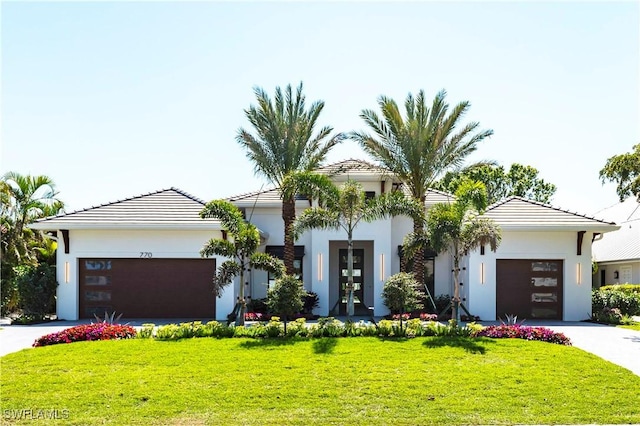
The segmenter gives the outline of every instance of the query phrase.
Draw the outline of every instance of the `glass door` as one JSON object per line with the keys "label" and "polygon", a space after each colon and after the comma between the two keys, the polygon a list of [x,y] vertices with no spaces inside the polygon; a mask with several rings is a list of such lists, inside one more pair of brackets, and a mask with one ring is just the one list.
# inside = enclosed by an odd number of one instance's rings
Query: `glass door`
{"label": "glass door", "polygon": [[[353,274],[355,315],[366,315],[366,308],[363,303],[364,297],[363,291],[364,287],[364,249],[353,249]],[[348,249],[339,249],[339,269],[340,275],[339,279],[340,285],[340,295],[341,301],[339,311],[339,315],[346,315],[347,298],[345,292],[348,280],[348,264],[347,260],[348,254]]]}

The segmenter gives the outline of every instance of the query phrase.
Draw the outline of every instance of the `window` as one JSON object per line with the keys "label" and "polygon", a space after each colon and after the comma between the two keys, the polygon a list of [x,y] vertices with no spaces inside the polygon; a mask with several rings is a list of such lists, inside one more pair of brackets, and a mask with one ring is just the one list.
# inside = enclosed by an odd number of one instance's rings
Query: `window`
{"label": "window", "polygon": [[[424,282],[425,286],[428,290],[432,297],[435,297],[434,293],[435,289],[435,260],[437,253],[429,247],[424,250]],[[405,265],[405,271],[411,271],[413,268],[413,259],[407,259]],[[399,255],[401,264],[403,263],[403,259],[402,246],[398,246],[398,255]]]}
{"label": "window", "polygon": [[365,199],[367,200],[375,198],[376,194],[375,191],[365,191]]}
{"label": "window", "polygon": [[[303,281],[303,258],[305,253],[304,246],[295,246],[294,250],[294,261],[293,265],[294,269],[294,276],[299,280]],[[284,246],[267,246],[265,250],[266,253],[271,255],[282,260],[284,251]],[[270,287],[275,281],[275,277],[270,273],[268,275],[268,286]]]}

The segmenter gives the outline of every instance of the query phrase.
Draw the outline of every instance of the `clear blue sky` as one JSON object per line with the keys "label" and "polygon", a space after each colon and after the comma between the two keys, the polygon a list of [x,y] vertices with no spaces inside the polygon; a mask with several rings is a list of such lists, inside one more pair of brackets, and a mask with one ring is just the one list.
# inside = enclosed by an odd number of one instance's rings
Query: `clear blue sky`
{"label": "clear blue sky", "polygon": [[[235,139],[238,128],[249,126],[242,111],[255,101],[252,88],[257,85],[272,93],[276,87],[303,81],[308,102],[319,99],[327,102],[319,123],[343,131],[365,129],[358,113],[365,108],[377,108],[376,98],[383,93],[402,103],[408,93],[424,89],[429,99],[444,87],[450,105],[466,99],[472,103],[467,118],[495,131],[469,160],[492,159],[507,167],[514,162],[535,166],[543,179],[559,186],[552,204],[588,215],[617,202],[614,184],[601,185],[597,174],[610,156],[627,152],[640,140],[639,114],[640,42],[638,2],[277,2],[134,2],[6,2],[1,3],[2,77],[2,145],[0,171],[50,175],[55,181],[69,211],[174,186],[208,201],[258,189],[265,183],[253,174],[252,166]],[[347,141],[330,155],[329,161],[366,157],[354,142]]]}

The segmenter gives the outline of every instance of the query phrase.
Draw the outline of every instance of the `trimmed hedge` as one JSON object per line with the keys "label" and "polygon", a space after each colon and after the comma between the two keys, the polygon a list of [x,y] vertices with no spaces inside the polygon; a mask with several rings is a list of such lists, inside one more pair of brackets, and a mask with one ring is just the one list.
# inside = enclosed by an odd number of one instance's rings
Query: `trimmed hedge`
{"label": "trimmed hedge", "polygon": [[304,319],[299,319],[289,324],[285,333],[282,322],[275,316],[270,321],[257,323],[247,326],[226,325],[216,321],[211,321],[205,324],[200,321],[159,326],[156,331],[154,324],[145,324],[137,337],[144,338],[154,338],[158,340],[177,340],[198,337],[229,338],[312,338],[335,337],[360,337],[404,338],[437,336],[435,337],[490,337],[494,338],[515,337],[530,340],[536,340],[566,345],[571,344],[568,338],[543,327],[513,326],[484,327],[480,324],[470,323],[462,326],[452,319],[445,324],[434,321],[423,321],[419,319],[410,319],[401,325],[400,321],[388,320],[381,320],[376,325],[362,321],[344,323],[332,317],[321,318],[315,324],[306,324]]}
{"label": "trimmed hedge", "polygon": [[615,284],[613,285],[608,285],[600,287],[599,290],[605,290],[603,291],[614,290],[621,291],[627,294],[640,294],[640,284]]}
{"label": "trimmed hedge", "polygon": [[640,315],[640,285],[624,284],[626,285],[614,285],[604,286],[597,290],[594,290],[592,294],[592,314],[597,315],[606,311],[610,311],[616,309],[624,316]]}

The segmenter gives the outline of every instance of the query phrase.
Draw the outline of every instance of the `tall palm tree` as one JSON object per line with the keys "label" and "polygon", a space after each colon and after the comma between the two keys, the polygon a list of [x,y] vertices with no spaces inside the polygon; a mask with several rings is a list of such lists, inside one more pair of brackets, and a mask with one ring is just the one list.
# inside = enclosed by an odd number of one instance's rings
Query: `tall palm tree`
{"label": "tall palm tree", "polygon": [[459,320],[459,310],[460,302],[459,283],[460,263],[462,258],[472,251],[481,246],[489,245],[490,249],[495,252],[501,241],[501,229],[492,220],[481,216],[487,206],[487,193],[484,183],[466,180],[459,187],[455,194],[456,200],[451,203],[440,203],[433,206],[429,211],[427,219],[426,230],[416,238],[416,234],[410,235],[405,244],[410,247],[415,247],[429,243],[437,253],[449,252],[453,261],[453,270],[454,292],[452,300],[452,318]]}
{"label": "tall palm tree", "polygon": [[[290,84],[283,91],[277,86],[274,100],[260,87],[253,88],[258,103],[257,106],[251,105],[244,113],[255,131],[255,135],[242,128],[238,132],[236,140],[246,151],[246,155],[253,163],[256,174],[264,176],[274,185],[281,189],[286,177],[295,171],[310,171],[315,169],[325,160],[327,153],[345,137],[341,132],[331,136],[333,128],[328,126],[322,127],[314,135],[314,130],[319,116],[324,107],[324,101],[314,101],[307,110],[301,82],[294,95]],[[284,249],[283,258],[288,275],[293,273],[294,253],[294,240],[291,228],[296,217],[295,204],[296,191],[280,191],[282,202],[282,216],[284,223]]]}
{"label": "tall palm tree", "polygon": [[[432,183],[449,169],[461,166],[468,155],[475,151],[479,142],[493,134],[492,130],[478,131],[479,122],[471,122],[457,129],[462,118],[471,105],[466,101],[458,103],[449,113],[449,106],[445,101],[446,93],[443,89],[436,95],[429,108],[422,89],[415,98],[410,93],[405,100],[405,117],[403,118],[395,101],[385,96],[380,96],[378,100],[381,116],[372,110],[367,109],[362,111],[360,116],[375,135],[355,131],[350,136],[361,144],[364,150],[401,179],[413,198],[424,206],[426,195]],[[414,273],[418,282],[424,283],[424,248],[417,251],[414,258]],[[416,233],[421,232],[425,225],[424,216],[414,218],[413,228]]]}
{"label": "tall palm tree", "polygon": [[398,191],[389,192],[367,200],[360,184],[348,179],[341,188],[336,187],[324,176],[328,183],[323,186],[324,201],[322,206],[308,208],[295,221],[293,229],[296,237],[305,231],[314,228],[344,230],[347,235],[347,284],[345,290],[345,294],[347,302],[347,317],[354,316],[353,248],[353,234],[355,229],[360,222],[371,222],[375,220],[403,214],[410,216],[417,214],[420,208],[413,200],[406,198],[402,192]]}
{"label": "tall palm tree", "polygon": [[227,238],[209,240],[202,249],[200,253],[202,257],[210,257],[214,255],[222,256],[229,259],[220,264],[212,281],[214,295],[220,297],[224,288],[231,283],[236,276],[240,277],[239,293],[234,311],[236,325],[243,325],[246,311],[246,301],[244,296],[245,278],[245,272],[250,268],[265,270],[279,277],[283,274],[284,266],[281,261],[265,253],[257,252],[260,242],[259,231],[254,225],[245,221],[239,209],[234,205],[224,200],[215,200],[206,204],[200,214],[200,218],[215,218],[220,220],[223,229],[227,234]]}

